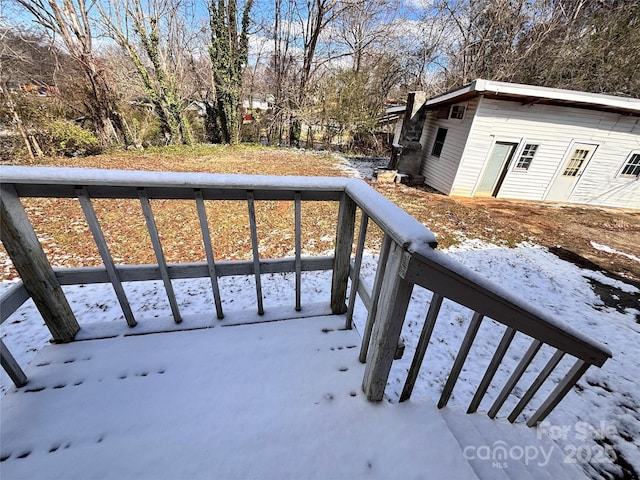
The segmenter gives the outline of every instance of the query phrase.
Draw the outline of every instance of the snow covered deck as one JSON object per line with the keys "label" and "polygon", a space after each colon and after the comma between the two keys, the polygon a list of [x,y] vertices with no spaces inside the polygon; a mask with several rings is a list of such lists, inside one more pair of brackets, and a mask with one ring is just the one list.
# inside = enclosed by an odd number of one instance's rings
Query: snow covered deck
{"label": "snow covered deck", "polygon": [[[70,479],[105,478],[219,478],[223,479],[272,478],[436,478],[440,479],[507,478],[582,478],[579,472],[562,463],[559,449],[536,439],[535,430],[487,420],[452,409],[438,410],[431,401],[412,401],[396,404],[367,402],[361,388],[364,366],[358,360],[359,337],[355,330],[344,330],[344,316],[323,316],[285,321],[88,340],[45,347],[27,369],[29,384],[10,390],[2,400],[2,436],[0,472],[4,479],[61,478]],[[534,445],[540,456],[525,462],[481,460],[474,454],[481,445],[492,446],[498,438],[510,445]],[[547,452],[557,454],[542,465]]]}
{"label": "snow covered deck", "polygon": [[[591,366],[601,367],[612,354],[606,347],[550,313],[543,302],[536,306],[523,300],[516,289],[503,288],[438,251],[434,234],[362,181],[337,178],[226,176],[169,172],[122,172],[75,169],[4,167],[1,191],[3,244],[22,279],[0,296],[0,324],[31,298],[56,343],[41,351],[26,373],[0,340],[1,365],[18,387],[2,398],[2,435],[0,473],[8,478],[194,478],[355,478],[369,476],[380,478],[571,478],[580,473],[567,471],[560,450],[540,443],[535,431],[451,409],[438,409],[428,400],[391,405],[384,400],[388,385],[399,392],[400,402],[410,399],[425,358],[436,324],[467,323],[463,340],[448,352],[438,407],[445,407],[458,381],[468,383],[474,393],[466,411],[477,412],[490,387],[500,390],[487,395],[489,417],[496,417],[508,398],[519,397],[507,419],[523,417],[531,427],[543,421]],[[27,197],[77,199],[104,266],[53,269],[20,200]],[[157,264],[116,263],[92,199],[138,200]],[[206,261],[167,263],[151,201],[191,201],[197,215]],[[247,203],[250,260],[215,260],[207,210],[224,208],[225,201]],[[286,202],[291,209],[292,257],[261,258],[256,202]],[[308,202],[335,202],[335,225],[328,229],[333,242],[333,255],[304,256],[302,212]],[[109,315],[109,325],[101,329],[89,312],[102,297],[93,291],[89,303],[71,305],[62,287],[81,288],[106,284],[123,312]],[[393,361],[402,349],[402,332],[415,288],[428,292],[411,323],[421,332],[401,377],[390,377]],[[373,277],[364,277],[361,270],[370,224],[384,232]],[[241,317],[255,303],[257,319],[237,318],[227,305],[238,298],[237,276],[254,285],[254,302],[242,301]],[[266,307],[262,280],[279,273],[291,274],[291,286],[274,296],[281,301]],[[491,342],[481,366],[472,355],[478,332],[495,322],[500,343]],[[175,292],[178,284],[192,280],[199,284],[190,294],[205,309],[190,314],[190,303]],[[306,272],[327,272],[331,282],[320,289],[309,283]],[[137,282],[159,282],[152,295],[139,303]],[[360,339],[349,328],[361,308]],[[163,321],[149,311],[162,303],[168,307]],[[460,377],[469,363],[475,378]],[[526,371],[528,386],[516,388]],[[7,328],[20,328],[18,319]],[[547,358],[535,357],[542,348]],[[320,304],[322,314],[308,300]]]}

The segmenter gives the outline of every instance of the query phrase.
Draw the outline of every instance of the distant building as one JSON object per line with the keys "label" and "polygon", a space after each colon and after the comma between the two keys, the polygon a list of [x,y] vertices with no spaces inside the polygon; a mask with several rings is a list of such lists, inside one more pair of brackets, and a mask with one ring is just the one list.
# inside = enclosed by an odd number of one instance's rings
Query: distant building
{"label": "distant building", "polygon": [[448,195],[472,197],[489,196],[505,198],[570,202],[619,207],[640,208],[640,100],[607,95],[490,81],[479,79],[463,88],[429,99],[421,92],[410,93],[404,118],[396,130],[394,144],[403,145],[403,155],[413,156],[420,164],[419,171],[425,183]]}
{"label": "distant building", "polygon": [[271,94],[259,94],[243,99],[242,106],[245,112],[258,111],[266,111],[272,109],[275,101],[275,97]]}

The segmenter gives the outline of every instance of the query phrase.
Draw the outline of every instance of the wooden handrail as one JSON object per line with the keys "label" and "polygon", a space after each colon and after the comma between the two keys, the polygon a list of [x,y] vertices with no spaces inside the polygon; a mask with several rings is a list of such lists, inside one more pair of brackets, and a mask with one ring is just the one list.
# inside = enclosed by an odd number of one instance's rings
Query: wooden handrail
{"label": "wooden handrail", "polygon": [[[224,317],[216,278],[228,275],[255,275],[258,312],[263,312],[260,275],[265,273],[296,272],[295,310],[300,310],[300,275],[303,270],[332,270],[331,307],[333,313],[347,313],[346,327],[350,329],[356,292],[362,297],[368,312],[360,358],[367,363],[362,387],[370,401],[382,400],[414,285],[418,285],[434,293],[418,348],[400,400],[409,398],[443,300],[448,299],[473,310],[473,329],[467,332],[464,348],[457,358],[440,400],[440,407],[447,402],[482,319],[488,317],[506,326],[507,330],[468,409],[475,412],[516,332],[524,333],[533,339],[530,355],[523,359],[489,412],[494,416],[543,343],[557,349],[554,359],[546,365],[509,418],[512,422],[565,354],[576,358],[575,366],[529,421],[542,420],[590,365],[601,366],[612,354],[605,346],[436,250],[436,237],[427,228],[361,180],[345,178],[256,176],[174,172],[128,171],[44,167],[20,167],[6,166],[1,173],[3,208],[9,207],[17,216],[11,220],[22,224],[15,232],[3,223],[3,235],[16,245],[21,234],[29,238],[30,250],[38,250],[38,242],[19,201],[21,197],[76,198],[80,200],[105,266],[52,270],[41,250],[33,255],[44,267],[28,264],[28,257],[11,247],[7,249],[15,263],[24,263],[19,269],[25,285],[16,287],[2,297],[2,321],[29,296],[53,310],[47,292],[37,290],[43,279],[57,292],[61,285],[111,282],[116,290],[130,327],[137,325],[119,282],[163,279],[175,320],[179,322],[181,318],[170,281],[180,278],[211,278],[218,319]],[[93,198],[138,199],[144,212],[158,263],[154,265],[114,265],[91,203]],[[206,263],[166,264],[149,203],[149,199],[192,200],[196,204],[207,255]],[[253,258],[247,261],[215,262],[204,205],[205,200],[236,200],[248,202]],[[254,201],[283,200],[294,202],[295,258],[259,259]],[[340,202],[336,223],[336,247],[334,257],[301,257],[301,203],[308,200]],[[385,233],[375,280],[370,292],[359,278],[367,228],[373,222]],[[70,341],[77,328],[62,299],[60,303],[66,317],[62,330],[50,326],[57,340]],[[12,369],[12,378],[27,381],[3,345],[3,367]],[[358,208],[362,212],[355,263],[351,263]],[[33,269],[44,272],[44,278],[29,278]],[[346,305],[349,278],[353,289]],[[46,321],[55,323],[57,311]]]}
{"label": "wooden handrail", "polygon": [[246,200],[246,190],[252,190],[256,200],[293,200],[294,192],[300,192],[302,200],[338,200],[349,182],[359,182],[358,180],[339,177],[318,177],[272,176],[178,172],[134,171],[74,168],[2,166],[1,179],[3,184],[13,184],[20,197],[76,198],[75,186],[85,186],[91,198],[115,198],[138,199],[138,188],[146,188],[150,199],[193,199],[193,189],[200,189],[205,200]]}
{"label": "wooden handrail", "polygon": [[602,366],[606,360],[612,356],[611,351],[601,343],[574,329],[565,323],[510,292],[488,279],[456,262],[440,252],[423,250],[419,252],[413,252],[403,274],[403,278],[452,300],[496,321],[539,340],[598,367]]}

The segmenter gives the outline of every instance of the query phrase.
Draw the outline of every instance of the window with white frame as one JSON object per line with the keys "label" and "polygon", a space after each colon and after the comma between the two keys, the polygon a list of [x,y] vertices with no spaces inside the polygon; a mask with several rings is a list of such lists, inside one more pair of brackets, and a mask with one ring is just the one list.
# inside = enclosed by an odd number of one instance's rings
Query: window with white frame
{"label": "window with white frame", "polygon": [[639,178],[640,176],[640,153],[632,153],[628,159],[620,172],[620,176],[630,177],[634,177]]}
{"label": "window with white frame", "polygon": [[515,168],[523,170],[528,170],[532,162],[537,150],[540,145],[534,144],[525,144],[525,146],[521,153],[519,158],[516,163]]}
{"label": "window with white frame", "polygon": [[452,119],[463,119],[466,107],[463,105],[453,105],[450,110],[450,113],[449,118]]}

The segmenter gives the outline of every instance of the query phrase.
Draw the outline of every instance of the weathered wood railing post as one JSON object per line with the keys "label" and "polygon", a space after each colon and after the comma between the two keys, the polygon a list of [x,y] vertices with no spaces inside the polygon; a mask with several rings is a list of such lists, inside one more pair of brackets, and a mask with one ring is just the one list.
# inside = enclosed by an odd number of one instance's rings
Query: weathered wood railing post
{"label": "weathered wood railing post", "polygon": [[25,211],[15,190],[12,185],[2,185],[0,194],[1,240],[24,284],[56,342],[68,342],[73,340],[80,327],[72,311],[31,225]]}
{"label": "weathered wood railing post", "polygon": [[0,363],[11,379],[18,388],[23,386],[28,382],[28,378],[15,359],[6,347],[3,341],[0,338]]}
{"label": "weathered wood railing post", "polygon": [[344,192],[339,205],[338,222],[336,235],[335,252],[332,276],[331,299],[331,309],[334,314],[341,314],[347,312],[346,297],[350,268],[350,263],[354,237],[355,223],[356,203]]}
{"label": "weathered wood railing post", "polygon": [[407,281],[401,277],[411,256],[402,247],[393,241],[390,249],[379,298],[366,364],[362,388],[368,400],[373,401],[382,401],[384,394],[385,388],[400,336],[413,288],[413,283]]}

